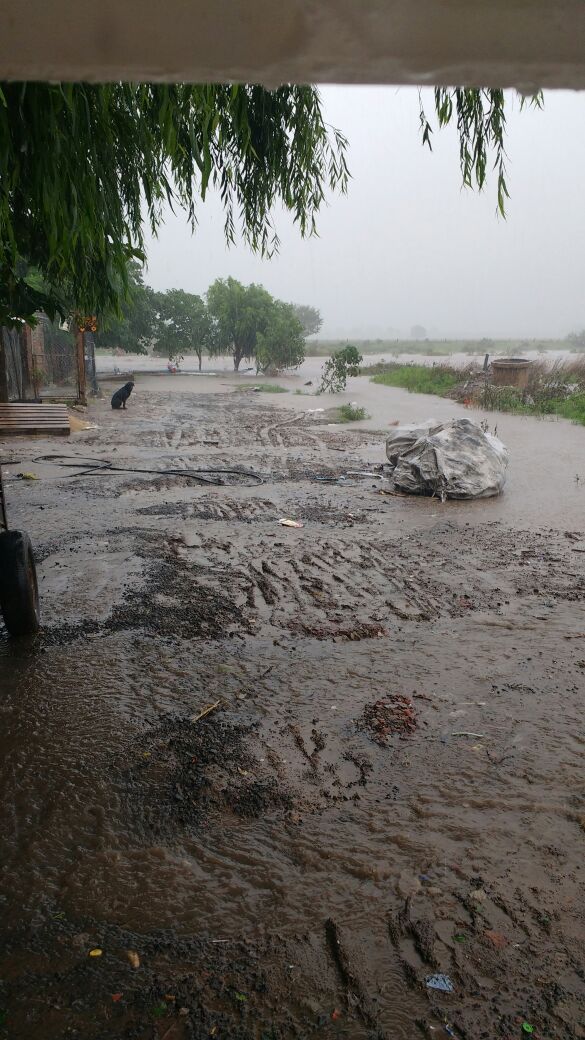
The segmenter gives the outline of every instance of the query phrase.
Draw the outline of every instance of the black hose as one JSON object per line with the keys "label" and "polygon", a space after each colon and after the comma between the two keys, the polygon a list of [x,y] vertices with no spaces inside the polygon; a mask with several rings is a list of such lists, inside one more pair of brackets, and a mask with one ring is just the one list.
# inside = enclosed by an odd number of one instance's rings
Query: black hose
{"label": "black hose", "polygon": [[87,458],[55,454],[37,456],[32,461],[37,464],[47,462],[65,468],[79,469],[78,473],[70,474],[74,477],[78,476],[95,475],[99,473],[134,473],[161,476],[170,475],[183,477],[205,484],[220,486],[224,485],[224,481],[219,477],[215,479],[205,474],[235,475],[252,479],[254,483],[245,486],[259,486],[264,484],[264,478],[254,471],[242,469],[213,467],[201,469],[178,469],[170,468],[153,470],[145,468],[116,466],[109,460]]}

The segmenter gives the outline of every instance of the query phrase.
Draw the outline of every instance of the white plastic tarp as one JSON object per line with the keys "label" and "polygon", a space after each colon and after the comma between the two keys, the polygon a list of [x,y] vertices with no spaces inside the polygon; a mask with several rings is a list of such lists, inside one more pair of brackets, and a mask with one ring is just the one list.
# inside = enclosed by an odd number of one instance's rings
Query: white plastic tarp
{"label": "white plastic tarp", "polygon": [[509,457],[507,449],[502,442],[469,419],[462,418],[440,422],[430,420],[422,424],[397,427],[387,438],[386,453],[393,472],[392,479],[397,488],[411,494],[436,495],[442,498],[464,499],[497,496],[503,489]]}

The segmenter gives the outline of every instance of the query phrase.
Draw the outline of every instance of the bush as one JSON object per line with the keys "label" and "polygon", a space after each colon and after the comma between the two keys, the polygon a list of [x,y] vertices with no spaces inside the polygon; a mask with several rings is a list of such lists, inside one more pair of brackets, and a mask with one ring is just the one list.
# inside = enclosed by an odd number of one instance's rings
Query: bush
{"label": "bush", "polygon": [[337,393],[345,390],[348,376],[356,376],[360,374],[360,368],[363,358],[355,346],[349,344],[334,352],[325,364],[321,381],[317,393]]}
{"label": "bush", "polygon": [[339,408],[340,420],[343,422],[348,422],[364,420],[370,418],[364,407],[358,407],[352,404],[344,404]]}
{"label": "bush", "polygon": [[485,409],[540,416],[547,415],[558,415],[585,425],[585,361],[576,361],[571,363],[557,362],[551,367],[542,362],[536,362],[531,366],[528,387],[524,390],[512,387],[498,387],[491,384],[485,384],[476,402]]}

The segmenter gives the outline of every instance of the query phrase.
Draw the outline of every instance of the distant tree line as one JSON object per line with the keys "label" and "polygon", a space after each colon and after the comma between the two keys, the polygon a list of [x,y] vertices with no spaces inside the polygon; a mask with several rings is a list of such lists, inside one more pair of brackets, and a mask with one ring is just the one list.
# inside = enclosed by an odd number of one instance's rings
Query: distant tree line
{"label": "distant tree line", "polygon": [[585,330],[579,330],[581,331],[572,332],[567,335],[566,340],[570,343],[572,348],[581,350],[585,349]]}
{"label": "distant tree line", "polygon": [[217,279],[209,288],[204,297],[179,289],[157,292],[145,284],[140,265],[134,262],[129,265],[129,294],[117,318],[107,320],[99,330],[96,340],[98,348],[119,348],[127,352],[143,354],[151,352],[175,361],[188,354],[197,354],[200,370],[203,356],[232,356],[235,372],[243,361],[254,361],[257,371],[266,372],[298,367],[305,358],[305,338],[318,332],[323,322],[318,309],[305,305],[295,305],[275,299],[266,289],[256,284],[244,285],[233,278]]}

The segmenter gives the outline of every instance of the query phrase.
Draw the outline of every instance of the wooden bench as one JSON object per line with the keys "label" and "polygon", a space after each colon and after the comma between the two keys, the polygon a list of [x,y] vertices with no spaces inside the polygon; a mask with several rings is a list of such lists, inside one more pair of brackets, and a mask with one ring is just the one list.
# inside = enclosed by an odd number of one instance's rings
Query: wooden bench
{"label": "wooden bench", "polygon": [[0,437],[40,435],[51,436],[67,436],[71,433],[67,407],[61,404],[11,403],[9,404],[0,404]]}

